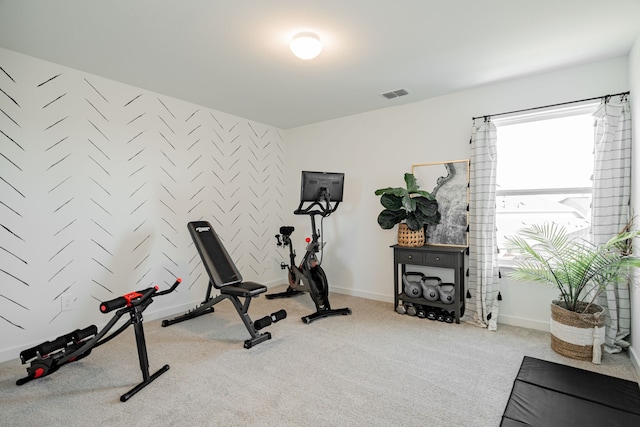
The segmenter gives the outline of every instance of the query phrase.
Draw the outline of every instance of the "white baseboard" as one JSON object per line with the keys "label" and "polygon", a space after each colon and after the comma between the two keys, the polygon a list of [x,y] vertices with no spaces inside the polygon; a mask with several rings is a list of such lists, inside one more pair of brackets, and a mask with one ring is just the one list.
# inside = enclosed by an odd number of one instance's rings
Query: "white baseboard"
{"label": "white baseboard", "polygon": [[394,301],[393,296],[382,294],[367,292],[359,291],[351,289],[332,286],[330,288],[330,292],[335,293],[358,297],[378,301],[393,303]]}
{"label": "white baseboard", "polygon": [[[194,307],[202,302],[200,299],[192,302],[164,308],[160,310],[153,311],[149,308],[144,315],[144,320],[149,321],[157,320],[162,318],[180,314],[194,308]],[[16,347],[0,350],[0,362],[2,362],[14,359],[19,359],[20,352],[33,347],[42,343],[44,340],[39,340],[35,342],[27,343]],[[96,324],[98,331],[105,327],[110,318],[100,324]],[[121,324],[122,320],[121,319],[117,325]],[[52,337],[48,339],[53,339],[57,337]]]}
{"label": "white baseboard", "polygon": [[34,347],[42,342],[37,342],[29,345],[0,350],[0,363],[14,359],[19,359],[20,352],[28,348]]}
{"label": "white baseboard", "polygon": [[635,369],[637,374],[640,376],[640,359],[638,354],[635,350],[635,348],[633,345],[628,348],[628,353],[631,361]]}
{"label": "white baseboard", "polygon": [[[193,309],[202,302],[203,297],[188,303],[166,307],[158,310],[153,310],[154,306],[152,305],[144,312],[144,319],[147,321],[152,321],[178,315]],[[22,344],[18,346],[4,349],[0,349],[0,363],[14,359],[20,360],[19,359],[20,352],[33,347],[42,343],[43,340]],[[265,283],[263,284],[269,288],[282,285],[280,280]],[[110,319],[106,319],[103,324],[96,324],[99,331],[107,324]],[[51,337],[48,339],[53,339],[57,337]]]}
{"label": "white baseboard", "polygon": [[549,332],[550,328],[550,325],[548,321],[546,322],[524,318],[512,316],[499,315],[498,319],[498,323],[513,326]]}

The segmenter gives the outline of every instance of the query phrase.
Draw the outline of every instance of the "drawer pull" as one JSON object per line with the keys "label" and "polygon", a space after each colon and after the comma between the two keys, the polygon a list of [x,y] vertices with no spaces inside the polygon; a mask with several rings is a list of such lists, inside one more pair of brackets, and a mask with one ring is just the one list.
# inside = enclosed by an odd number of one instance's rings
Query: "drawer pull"
{"label": "drawer pull", "polygon": [[409,259],[413,259],[413,256],[411,255],[408,256]]}
{"label": "drawer pull", "polygon": [[436,261],[440,261],[440,258],[438,257],[436,257]]}

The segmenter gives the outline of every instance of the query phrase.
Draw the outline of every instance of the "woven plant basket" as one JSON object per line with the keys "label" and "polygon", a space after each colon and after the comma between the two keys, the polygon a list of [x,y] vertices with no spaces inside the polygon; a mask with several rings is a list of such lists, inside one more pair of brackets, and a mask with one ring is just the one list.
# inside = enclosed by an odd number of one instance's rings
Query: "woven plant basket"
{"label": "woven plant basket", "polygon": [[423,246],[425,242],[425,238],[424,231],[422,228],[416,231],[410,230],[406,223],[400,223],[398,230],[398,245],[405,247],[414,247]]}
{"label": "woven plant basket", "polygon": [[576,312],[567,310],[563,301],[553,300],[551,306],[551,321],[550,325],[551,339],[551,347],[557,353],[570,358],[588,361],[599,364],[601,357],[604,340],[604,325],[605,317],[603,307],[593,304],[588,307],[587,312],[583,312],[588,303],[579,303]]}

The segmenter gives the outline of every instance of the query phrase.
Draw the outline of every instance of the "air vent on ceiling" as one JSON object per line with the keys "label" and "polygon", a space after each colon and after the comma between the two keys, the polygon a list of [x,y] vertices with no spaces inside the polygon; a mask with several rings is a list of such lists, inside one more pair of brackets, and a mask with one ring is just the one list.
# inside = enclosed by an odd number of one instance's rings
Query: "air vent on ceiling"
{"label": "air vent on ceiling", "polygon": [[400,89],[396,90],[384,93],[381,95],[388,99],[392,99],[398,97],[406,95],[410,92],[404,89]]}

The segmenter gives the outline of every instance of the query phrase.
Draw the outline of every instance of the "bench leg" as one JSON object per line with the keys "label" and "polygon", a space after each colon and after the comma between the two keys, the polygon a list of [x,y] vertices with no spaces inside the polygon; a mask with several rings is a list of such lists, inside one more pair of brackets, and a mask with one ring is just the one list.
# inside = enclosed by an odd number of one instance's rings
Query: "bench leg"
{"label": "bench leg", "polygon": [[212,313],[215,311],[213,305],[217,304],[220,301],[226,297],[223,296],[219,296],[212,299],[207,300],[199,306],[192,310],[184,314],[171,319],[166,319],[161,322],[162,327],[165,327],[181,322],[201,316],[205,314]]}
{"label": "bench leg", "polygon": [[251,301],[251,297],[246,297],[243,305],[237,296],[228,296],[241,318],[247,330],[250,334],[252,338],[245,341],[244,346],[247,349],[264,341],[271,339],[271,334],[267,332],[261,333],[256,329],[248,313],[249,306]]}

